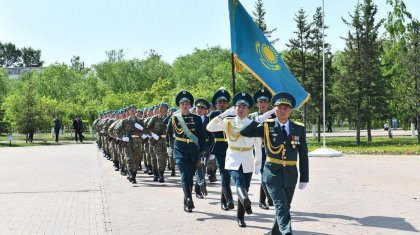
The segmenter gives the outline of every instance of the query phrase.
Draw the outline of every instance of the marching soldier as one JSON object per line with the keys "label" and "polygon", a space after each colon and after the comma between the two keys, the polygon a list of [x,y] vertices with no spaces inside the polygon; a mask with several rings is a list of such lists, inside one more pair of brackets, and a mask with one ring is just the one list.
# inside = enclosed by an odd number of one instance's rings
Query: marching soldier
{"label": "marching soldier", "polygon": [[[237,220],[239,227],[247,227],[244,219],[245,211],[248,215],[252,213],[251,204],[248,194],[253,171],[257,174],[259,173],[261,166],[261,138],[257,137],[252,138],[243,136],[239,133],[242,128],[252,122],[248,117],[249,108],[253,106],[252,96],[247,93],[239,92],[233,98],[233,107],[225,111],[210,121],[206,129],[211,132],[219,131],[223,131],[226,136],[228,144],[228,148],[226,152],[226,159],[224,168],[228,170],[237,187],[238,201]],[[255,151],[255,161],[254,158],[254,153]]]}
{"label": "marching soldier", "polygon": [[158,181],[161,183],[165,182],[164,177],[164,173],[166,166],[167,160],[166,145],[165,141],[166,137],[166,126],[163,121],[166,117],[169,105],[163,102],[158,107],[158,114],[154,115],[148,122],[146,129],[148,133],[150,133],[151,137],[150,144],[152,146],[153,152],[156,157],[157,166],[158,174]]}
{"label": "marching soldier", "polygon": [[[252,136],[264,138],[266,157],[266,161],[263,173],[263,180],[273,201],[276,212],[275,221],[272,229],[271,234],[292,234],[290,208],[298,178],[297,162],[299,161],[299,169],[300,177],[299,189],[304,189],[309,181],[309,174],[308,153],[305,129],[302,124],[293,121],[289,119],[296,102],[294,97],[288,93],[283,92],[276,94],[271,100],[271,104],[276,107],[270,111],[258,116],[253,122],[240,131],[241,135],[252,137]],[[274,119],[268,119],[274,112],[277,117]]]}
{"label": "marching soldier", "polygon": [[[216,157],[215,158],[220,172],[222,184],[221,201],[221,208],[224,210],[234,209],[234,205],[232,193],[230,185],[231,178],[229,172],[225,169],[225,165],[226,151],[228,146],[223,131],[219,131],[217,132],[213,132],[213,142],[211,146],[210,153],[210,158]],[[210,121],[222,113],[228,108],[228,104],[230,100],[230,95],[223,87],[214,94],[212,99],[212,103],[215,104],[217,110],[215,110],[209,114]]]}
{"label": "marching soldier", "polygon": [[[143,173],[148,173],[148,175],[153,175],[152,158],[152,157],[149,150],[150,150],[150,146],[149,141],[150,138],[148,134],[147,134],[143,136],[144,140],[144,144],[143,146],[147,164],[147,169],[148,171]],[[144,119],[144,123],[147,124],[150,119],[153,115],[153,109],[148,107],[147,112],[145,112],[146,115]]]}
{"label": "marching soldier", "polygon": [[[271,93],[267,90],[263,88],[262,88],[258,90],[257,90],[253,96],[254,100],[254,101],[257,105],[258,109],[258,111],[251,114],[250,113],[250,118],[253,120],[260,115],[268,111],[269,105],[270,105],[270,101],[272,97]],[[262,181],[260,186],[259,197],[259,207],[262,209],[268,210],[269,206],[273,206],[273,203],[271,198],[268,193],[265,183]],[[261,175],[263,172],[264,166],[266,159],[265,148],[263,144],[262,146],[262,156]],[[275,114],[272,114],[270,118],[275,118]],[[266,197],[268,200],[268,206],[266,202],[266,201]]]}
{"label": "marching soldier", "polygon": [[[171,176],[175,176],[175,162],[172,151],[171,153],[167,153],[168,155],[168,165],[170,168],[171,172]],[[170,108],[168,112],[168,116],[165,118],[164,123],[167,127],[169,122],[170,121],[172,116],[177,110],[177,109],[173,107],[171,108]],[[174,142],[174,138],[170,138],[170,148],[173,149],[174,145],[173,147]]]}
{"label": "marching soldier", "polygon": [[[197,198],[202,199],[207,195],[206,183],[205,178],[206,166],[208,161],[209,155],[207,151],[205,154],[201,155],[200,165],[197,165],[196,176],[195,192]],[[207,115],[207,110],[209,109],[210,105],[208,101],[204,99],[196,99],[194,107],[195,105],[196,114],[201,118],[203,126],[203,128],[205,132],[206,143],[208,147],[210,142],[211,133],[208,132],[206,128],[208,123],[209,123],[209,118]]]}
{"label": "marching soldier", "polygon": [[[167,149],[168,153],[173,152],[176,163],[181,174],[181,179],[184,196],[184,211],[191,212],[195,208],[192,197],[193,176],[196,170],[197,164],[200,160],[200,154],[206,151],[205,135],[201,119],[199,116],[188,113],[194,100],[192,94],[187,91],[181,91],[176,98],[176,102],[179,106],[180,112],[172,116],[170,122],[168,123],[166,139]],[[170,138],[173,138],[173,134],[175,137],[174,146],[173,150],[170,146]]]}

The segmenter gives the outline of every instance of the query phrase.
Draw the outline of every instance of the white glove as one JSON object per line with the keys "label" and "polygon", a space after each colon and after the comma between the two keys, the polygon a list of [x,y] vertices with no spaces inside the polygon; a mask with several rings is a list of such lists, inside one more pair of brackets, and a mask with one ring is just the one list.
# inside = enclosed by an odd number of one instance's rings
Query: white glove
{"label": "white glove", "polygon": [[129,137],[124,137],[123,136],[122,141],[127,142],[129,142]]}
{"label": "white glove", "polygon": [[255,175],[259,175],[260,174],[260,170],[261,166],[255,166],[255,170],[254,171]]}
{"label": "white glove", "polygon": [[173,152],[171,147],[167,147],[166,150],[167,148],[167,153],[170,157],[171,156]]}
{"label": "white glove", "polygon": [[142,140],[143,139],[147,138],[147,135],[143,134],[141,136]]}
{"label": "white glove", "polygon": [[209,161],[213,160],[214,158],[215,160],[215,155],[214,154],[210,154],[208,160]]}
{"label": "white glove", "polygon": [[300,182],[298,187],[300,188],[298,189],[303,189],[301,190],[305,189],[308,183],[306,182]]}
{"label": "white glove", "polygon": [[236,116],[236,112],[235,107],[232,107],[228,109],[221,114],[220,113],[219,117],[224,118],[228,116]]}
{"label": "white glove", "polygon": [[136,123],[135,122],[135,127],[140,130],[143,130],[144,129],[140,124]]}
{"label": "white glove", "polygon": [[263,114],[258,116],[255,120],[257,123],[260,123],[264,121],[270,117],[277,109],[278,108],[273,108],[272,110],[268,111]]}
{"label": "white glove", "polygon": [[152,132],[151,134],[152,138],[154,138],[156,140],[160,139],[159,138],[159,136]]}

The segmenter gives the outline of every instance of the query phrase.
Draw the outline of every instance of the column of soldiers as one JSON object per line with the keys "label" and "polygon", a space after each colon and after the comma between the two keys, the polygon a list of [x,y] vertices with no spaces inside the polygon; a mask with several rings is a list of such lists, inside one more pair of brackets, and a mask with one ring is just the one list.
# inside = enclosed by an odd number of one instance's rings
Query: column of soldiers
{"label": "column of soldiers", "polygon": [[[135,184],[137,171],[142,169],[144,164],[144,173],[153,177],[153,181],[164,183],[166,166],[170,170],[171,176],[175,176],[175,165],[179,168],[184,196],[183,209],[190,213],[195,207],[192,197],[193,191],[198,199],[204,198],[207,194],[205,173],[211,183],[217,181],[216,172],[218,168],[221,179],[220,205],[222,210],[228,211],[235,208],[231,187],[231,176],[237,185],[238,201],[237,219],[239,227],[246,227],[243,215],[252,213],[250,200],[247,193],[252,175],[262,173],[259,200],[259,208],[266,209],[273,205],[276,211],[276,216],[272,231],[273,234],[291,234],[290,206],[298,179],[297,164],[300,172],[299,188],[304,189],[309,179],[306,140],[304,126],[288,119],[296,102],[293,96],[287,93],[278,93],[273,98],[269,91],[262,89],[257,90],[253,96],[242,92],[235,94],[232,106],[229,110],[230,93],[221,87],[212,98],[212,105],[206,99],[197,99],[195,103],[192,94],[187,91],[180,92],[175,99],[179,111],[165,103],[137,111],[134,104],[120,110],[101,113],[93,124],[97,132],[97,144],[107,159],[113,162],[116,171],[127,177],[130,182]],[[259,111],[248,114],[254,103]],[[254,163],[244,160],[242,156],[254,158]],[[249,141],[256,137],[262,141]],[[269,110],[270,102],[274,108]],[[196,182],[192,183],[195,175]],[[212,127],[207,125],[213,122]],[[261,156],[257,157],[259,151]]]}

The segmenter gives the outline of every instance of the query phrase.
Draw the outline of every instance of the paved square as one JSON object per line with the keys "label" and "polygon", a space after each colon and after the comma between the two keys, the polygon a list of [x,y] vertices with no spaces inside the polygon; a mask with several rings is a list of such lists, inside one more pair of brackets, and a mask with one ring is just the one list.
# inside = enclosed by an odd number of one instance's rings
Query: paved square
{"label": "paved square", "polygon": [[[161,184],[152,181],[151,177],[142,173],[137,176],[137,184],[133,185],[113,169],[111,162],[102,157],[94,144],[75,144],[70,145],[11,148],[0,148],[0,234],[206,234],[267,234],[273,222],[274,214],[273,207],[269,211],[258,209],[259,176],[254,176],[250,191],[254,214],[245,216],[248,228],[239,228],[236,223],[236,211],[222,211],[219,204],[220,182],[208,185],[209,195],[206,200],[193,198],[196,208],[193,213],[184,213],[182,206],[182,190],[179,185],[179,173],[176,177],[166,176],[166,183]],[[306,190],[296,190],[292,208],[293,227],[296,234],[420,234],[420,156],[346,156],[339,158],[310,158],[310,182]],[[236,189],[232,188],[236,199]]]}

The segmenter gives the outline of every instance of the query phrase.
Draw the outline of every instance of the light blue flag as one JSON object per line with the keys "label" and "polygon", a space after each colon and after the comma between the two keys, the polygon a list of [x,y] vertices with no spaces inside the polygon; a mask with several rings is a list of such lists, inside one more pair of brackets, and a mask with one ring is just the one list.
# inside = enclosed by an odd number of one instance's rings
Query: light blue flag
{"label": "light blue flag", "polygon": [[294,109],[298,109],[306,102],[310,99],[310,94],[306,92],[293,75],[285,64],[276,50],[271,44],[238,0],[229,0],[230,27],[231,35],[231,50],[234,56],[235,70],[241,72],[244,67],[266,87],[273,93],[286,92],[294,96],[296,100],[296,105]]}

